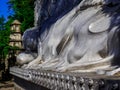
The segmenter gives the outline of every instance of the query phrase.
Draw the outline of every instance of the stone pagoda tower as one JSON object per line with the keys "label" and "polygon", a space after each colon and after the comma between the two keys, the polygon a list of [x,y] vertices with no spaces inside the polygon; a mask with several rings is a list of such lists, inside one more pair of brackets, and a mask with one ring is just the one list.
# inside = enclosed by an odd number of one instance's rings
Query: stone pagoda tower
{"label": "stone pagoda tower", "polygon": [[10,41],[9,45],[11,46],[15,46],[19,48],[20,49],[22,49],[22,37],[20,27],[21,23],[17,20],[14,20],[11,25],[11,32],[10,37]]}

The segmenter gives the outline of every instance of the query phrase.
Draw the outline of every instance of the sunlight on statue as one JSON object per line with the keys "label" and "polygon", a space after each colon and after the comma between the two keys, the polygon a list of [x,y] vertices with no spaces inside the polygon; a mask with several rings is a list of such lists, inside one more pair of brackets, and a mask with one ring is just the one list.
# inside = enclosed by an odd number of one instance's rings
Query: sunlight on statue
{"label": "sunlight on statue", "polygon": [[[120,1],[118,0],[57,0],[52,0],[48,3],[47,4],[47,0],[37,0],[36,2],[35,13],[35,27],[30,29],[25,32],[23,36],[23,40],[24,46],[27,52],[27,54],[25,53],[21,53],[18,57],[18,61],[21,64],[29,63],[28,64],[26,68],[49,70],[63,72],[95,72],[98,74],[114,75],[120,71],[119,67],[120,63],[119,58],[120,60],[120,33],[119,29],[120,29],[119,25],[120,21],[120,11],[119,13],[120,5]],[[32,56],[34,52],[38,56]],[[46,7],[44,6],[46,3]],[[28,56],[31,55],[30,57]]]}

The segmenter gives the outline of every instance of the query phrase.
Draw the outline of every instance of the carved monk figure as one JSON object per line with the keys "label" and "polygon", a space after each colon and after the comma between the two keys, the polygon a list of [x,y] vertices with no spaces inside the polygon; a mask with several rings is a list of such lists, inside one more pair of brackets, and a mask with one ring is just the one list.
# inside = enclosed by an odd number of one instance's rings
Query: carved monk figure
{"label": "carved monk figure", "polygon": [[[48,34],[52,25],[53,24],[59,19],[61,18],[67,13],[74,7],[78,4],[79,4],[81,0],[72,0],[72,3],[71,0],[36,0],[35,5],[36,3],[35,10],[35,27],[33,28],[28,29],[24,32],[23,39],[23,45],[25,49],[25,53],[20,53],[22,54],[18,55],[17,59],[18,63],[24,64],[29,62],[36,58],[36,54],[35,56],[32,54],[37,53],[39,53],[38,58],[39,59],[37,63],[40,61],[39,57],[41,58],[43,55],[41,51],[41,50],[44,51],[40,48],[42,48],[41,44],[44,40]],[[28,56],[30,56],[32,57],[27,60],[27,59]],[[32,65],[30,64],[29,64],[30,66]],[[24,57],[25,57],[27,58],[23,58]],[[38,47],[38,51],[37,49]]]}
{"label": "carved monk figure", "polygon": [[[117,71],[120,70],[115,68],[119,66],[119,61],[120,55],[117,53],[120,53],[119,46],[119,22],[120,24],[119,18],[118,20],[120,14],[119,11],[120,3],[118,0],[115,2],[111,0],[106,1],[98,0],[91,0],[91,4],[90,2],[85,0],[85,1],[81,2],[83,3],[81,7],[82,10],[81,11],[73,22],[70,26],[72,26],[74,29],[74,42],[73,40],[74,45],[69,51],[67,55],[67,60],[69,64],[59,66],[56,70],[60,71],[64,71],[83,72],[91,72],[99,70],[108,70],[117,69],[110,72],[106,74],[111,74],[115,72],[113,71]],[[116,64],[115,62],[117,62],[117,66]],[[84,19],[82,18],[85,17]],[[111,67],[114,66],[116,67]]]}
{"label": "carved monk figure", "polygon": [[85,0],[82,3],[79,14],[69,26],[74,28],[74,36],[73,34],[74,41],[73,39],[74,46],[71,48],[67,54],[67,59],[61,58],[64,60],[68,60],[66,61],[70,64],[60,65],[56,70],[60,71],[64,71],[83,72],[91,72],[99,70],[103,70],[107,71],[110,70],[114,70],[106,74],[112,74],[118,71],[119,69],[120,68],[116,69],[119,65],[120,64],[119,61],[120,56],[119,53],[120,53],[119,46],[119,22],[120,24],[119,17],[120,13],[119,12],[120,3],[119,0],[115,0],[117,1],[115,2],[112,0],[104,1],[106,0],[91,0],[91,4],[89,1]]}
{"label": "carved monk figure", "polygon": [[[103,74],[107,74],[111,75],[119,71],[119,67],[120,63],[119,64],[120,54],[120,48],[119,25],[120,21],[119,19],[120,13],[119,8],[120,10],[120,1],[118,0],[82,0],[82,2],[77,6],[71,10],[71,11],[60,18],[57,18],[55,22],[51,24],[51,19],[45,19],[49,21],[44,21],[41,25],[41,30],[43,30],[43,33],[40,32],[40,37],[41,37],[39,42],[38,53],[38,57],[33,61],[29,63],[27,68],[34,68],[33,66],[43,69],[48,70],[60,71],[65,72],[65,71],[76,72],[95,72],[101,70],[105,71],[104,72]],[[40,63],[39,65],[40,61],[42,61],[41,64]]]}

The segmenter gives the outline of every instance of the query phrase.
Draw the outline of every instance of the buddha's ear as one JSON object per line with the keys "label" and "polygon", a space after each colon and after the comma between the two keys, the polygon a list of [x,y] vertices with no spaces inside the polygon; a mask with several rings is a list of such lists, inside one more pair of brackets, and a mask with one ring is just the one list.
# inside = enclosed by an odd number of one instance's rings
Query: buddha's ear
{"label": "buddha's ear", "polygon": [[89,25],[89,31],[92,33],[98,33],[103,32],[109,29],[111,22],[111,18],[109,17],[104,17],[106,16],[102,17],[99,19],[93,22]]}

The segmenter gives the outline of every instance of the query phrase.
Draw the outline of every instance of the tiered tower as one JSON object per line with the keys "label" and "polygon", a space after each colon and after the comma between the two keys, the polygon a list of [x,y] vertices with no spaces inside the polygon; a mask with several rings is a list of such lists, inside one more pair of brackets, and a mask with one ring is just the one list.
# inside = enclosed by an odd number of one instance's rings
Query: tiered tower
{"label": "tiered tower", "polygon": [[20,27],[21,23],[17,20],[14,20],[12,24],[11,23],[11,28],[10,41],[9,45],[14,47],[15,46],[19,48],[20,49],[22,49],[22,37]]}

